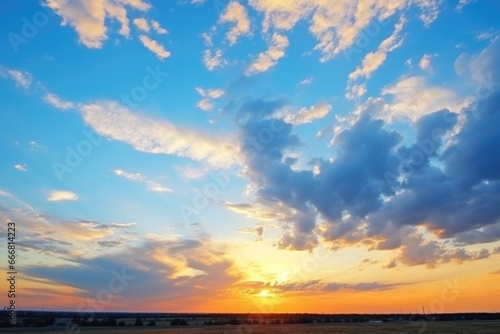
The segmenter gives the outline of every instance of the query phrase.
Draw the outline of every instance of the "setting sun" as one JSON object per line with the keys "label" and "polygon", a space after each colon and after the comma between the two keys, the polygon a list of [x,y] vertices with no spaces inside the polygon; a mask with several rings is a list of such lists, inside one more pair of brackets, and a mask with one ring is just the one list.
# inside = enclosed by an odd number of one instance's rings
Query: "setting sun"
{"label": "setting sun", "polygon": [[272,296],[270,292],[268,291],[270,290],[262,290],[258,295],[258,296],[263,298],[267,298]]}

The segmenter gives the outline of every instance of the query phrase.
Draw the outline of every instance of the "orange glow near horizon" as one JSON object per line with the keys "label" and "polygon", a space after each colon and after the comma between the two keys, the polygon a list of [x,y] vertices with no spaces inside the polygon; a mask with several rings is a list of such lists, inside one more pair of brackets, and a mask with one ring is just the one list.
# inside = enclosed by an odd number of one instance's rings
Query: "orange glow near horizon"
{"label": "orange glow near horizon", "polygon": [[[352,291],[348,290],[330,291],[293,291],[277,293],[269,289],[262,289],[254,295],[239,294],[234,292],[230,294],[206,295],[195,296],[185,299],[171,299],[168,294],[150,301],[144,300],[134,304],[143,312],[172,312],[258,313],[325,313],[329,314],[346,313],[420,313],[422,305],[427,313],[482,312],[498,312],[498,300],[490,297],[498,294],[497,281],[498,275],[484,273],[479,275],[458,277],[439,281],[431,281],[397,287],[393,289],[378,291]],[[89,300],[96,300],[96,296],[83,296],[82,292],[68,286],[56,286],[47,282],[27,281],[23,286],[23,294],[19,296],[19,309],[39,310],[42,306],[46,310],[76,310],[84,304],[83,310],[92,311],[92,307],[85,303]],[[138,309],[124,307],[128,302],[120,296],[115,296],[111,301],[98,303],[98,311],[135,311]],[[166,305],[165,300],[170,300]]]}

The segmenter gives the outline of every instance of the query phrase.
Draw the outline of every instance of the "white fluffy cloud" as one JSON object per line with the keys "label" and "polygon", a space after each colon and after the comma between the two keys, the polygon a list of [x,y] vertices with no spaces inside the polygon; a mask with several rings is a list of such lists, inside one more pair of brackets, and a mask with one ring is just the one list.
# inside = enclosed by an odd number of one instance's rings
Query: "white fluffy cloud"
{"label": "white fluffy cloud", "polygon": [[110,139],[125,142],[139,151],[156,154],[171,154],[192,159],[198,161],[203,161],[217,167],[226,167],[237,160],[238,151],[227,137],[218,137],[175,126],[169,122],[156,120],[134,113],[124,106],[112,101],[104,101],[81,105],[80,108],[84,121],[98,133]]}
{"label": "white fluffy cloud", "polygon": [[205,89],[198,87],[195,88],[202,98],[197,104],[197,107],[205,111],[208,111],[212,109],[214,105],[213,102],[214,99],[217,99],[224,95],[224,93],[225,93],[223,89]]}
{"label": "white fluffy cloud", "polygon": [[162,27],[161,27],[160,23],[154,20],[152,20],[151,23],[151,25],[155,31],[159,34],[166,34],[167,32],[167,30]]}
{"label": "white fluffy cloud", "polygon": [[203,62],[206,68],[210,71],[214,70],[215,68],[223,66],[225,63],[224,59],[222,57],[222,51],[221,49],[217,49],[213,51],[209,50],[205,50],[203,56]]}
{"label": "white fluffy cloud", "polygon": [[78,199],[78,195],[70,191],[60,190],[52,190],[48,195],[47,200],[50,201],[56,202],[63,201],[75,201]]}
{"label": "white fluffy cloud", "polygon": [[247,75],[251,75],[269,70],[272,67],[276,65],[278,60],[282,58],[285,54],[285,50],[288,46],[289,42],[286,36],[274,33],[270,42],[268,50],[262,53],[260,53],[256,60],[253,61],[248,67],[245,73]]}
{"label": "white fluffy cloud", "polygon": [[231,45],[235,44],[237,40],[241,35],[247,35],[250,31],[250,20],[249,20],[246,8],[236,1],[231,1],[228,5],[224,13],[222,13],[219,19],[219,22],[224,23],[234,23],[234,25],[228,32],[226,36],[229,41]]}
{"label": "white fluffy cloud", "polygon": [[152,28],[156,33],[161,34],[166,34],[167,30],[162,27],[158,21],[152,20],[148,23],[147,19],[140,17],[142,18],[137,18],[133,20],[134,25],[140,30],[144,32],[150,32]]}
{"label": "white fluffy cloud", "polygon": [[403,42],[403,38],[400,36],[406,20],[402,17],[398,22],[395,27],[393,34],[389,37],[383,41],[382,41],[377,50],[377,51],[368,53],[364,58],[362,62],[362,66],[357,68],[355,71],[349,74],[349,79],[355,80],[361,77],[370,77],[370,75],[380,67],[381,67],[387,57],[387,53],[392,51],[401,46]]}
{"label": "white fluffy cloud", "polygon": [[427,70],[431,68],[431,55],[425,54],[421,59],[419,62],[419,67],[423,70]]}
{"label": "white fluffy cloud", "polygon": [[351,99],[359,98],[363,96],[366,92],[367,91],[366,86],[366,84],[353,84],[355,85],[350,85],[348,86],[346,94],[345,93],[346,98]]}
{"label": "white fluffy cloud", "polygon": [[200,109],[204,111],[209,111],[214,108],[212,107],[214,106],[212,101],[209,99],[205,98],[197,102],[196,106]]}
{"label": "white fluffy cloud", "polygon": [[300,20],[307,20],[311,34],[317,39],[317,45],[313,48],[321,53],[320,61],[327,61],[353,46],[367,28],[380,29],[386,19],[396,14],[400,14],[412,6],[418,8],[421,12],[419,16],[426,26],[432,23],[438,16],[442,0],[397,0],[393,1],[375,0],[340,0],[336,1],[324,0],[308,0],[286,1],[262,0],[249,0],[250,6],[263,14],[262,29],[264,33],[273,30],[280,32],[291,30]]}
{"label": "white fluffy cloud", "polygon": [[223,89],[204,89],[199,87],[195,87],[196,91],[203,97],[206,98],[216,99],[224,95],[224,93],[225,93]]}
{"label": "white fluffy cloud", "polygon": [[162,60],[169,57],[170,56],[170,52],[165,49],[161,44],[145,35],[141,35],[139,38],[145,47],[155,54],[158,58]]}
{"label": "white fluffy cloud", "polygon": [[[395,119],[406,119],[415,120],[427,114],[446,108],[456,111],[460,111],[466,101],[458,97],[452,90],[442,87],[428,85],[425,78],[421,76],[414,76],[401,79],[394,84],[386,86],[382,91],[382,95],[388,97],[391,101],[383,107],[380,116],[386,120],[391,121]],[[371,100],[372,104],[376,100]]]}
{"label": "white fluffy cloud", "polygon": [[309,78],[304,79],[298,83],[301,85],[310,85],[312,83],[313,79],[312,77],[307,77]]}
{"label": "white fluffy cloud", "polygon": [[150,30],[149,24],[145,18],[137,18],[133,20],[134,25],[140,30],[145,32],[149,32]]}
{"label": "white fluffy cloud", "polygon": [[18,164],[20,163],[16,164],[15,163],[14,167],[16,170],[21,171],[27,171],[27,169],[26,164]]}
{"label": "white fluffy cloud", "polygon": [[82,44],[90,48],[101,48],[103,43],[108,37],[105,21],[108,16],[117,20],[121,25],[118,32],[122,35],[128,37],[130,31],[126,5],[135,10],[146,11],[150,9],[151,5],[141,0],[123,0],[117,1],[95,0],[77,0],[73,1],[63,0],[46,0],[45,4],[57,14],[62,17],[62,24],[72,26],[76,31]]}

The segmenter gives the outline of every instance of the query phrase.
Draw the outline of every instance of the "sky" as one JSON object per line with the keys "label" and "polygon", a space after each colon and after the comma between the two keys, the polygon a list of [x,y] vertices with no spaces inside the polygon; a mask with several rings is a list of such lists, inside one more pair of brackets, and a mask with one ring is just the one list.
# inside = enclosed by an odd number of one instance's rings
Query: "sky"
{"label": "sky", "polygon": [[[274,312],[360,313],[419,312],[423,306],[428,313],[480,311],[499,312],[500,232],[500,2],[492,0],[338,0],[213,0],[43,0],[0,3],[0,167],[1,270],[7,275],[7,223],[16,222],[17,308],[29,310],[181,312]],[[1,292],[2,303],[8,305],[6,293]]]}

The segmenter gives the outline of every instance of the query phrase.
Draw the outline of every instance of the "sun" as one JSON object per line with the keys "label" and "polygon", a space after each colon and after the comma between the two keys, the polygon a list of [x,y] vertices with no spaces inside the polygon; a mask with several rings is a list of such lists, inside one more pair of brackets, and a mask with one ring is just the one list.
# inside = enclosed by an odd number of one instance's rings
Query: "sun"
{"label": "sun", "polygon": [[258,295],[260,297],[264,298],[268,298],[272,296],[269,290],[265,289],[266,290],[262,290]]}

